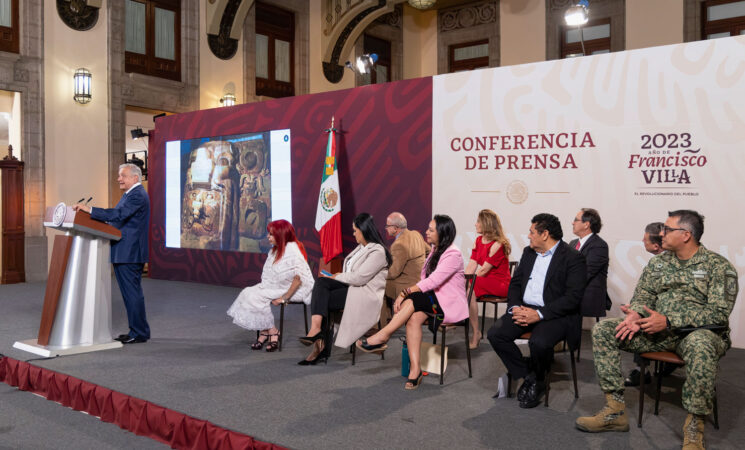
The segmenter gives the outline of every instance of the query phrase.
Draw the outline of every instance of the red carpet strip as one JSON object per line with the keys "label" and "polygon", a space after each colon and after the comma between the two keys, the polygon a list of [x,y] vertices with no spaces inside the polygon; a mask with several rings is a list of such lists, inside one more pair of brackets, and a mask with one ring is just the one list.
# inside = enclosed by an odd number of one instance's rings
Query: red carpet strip
{"label": "red carpet strip", "polygon": [[217,449],[221,450],[258,449],[265,450],[283,449],[283,447],[257,440],[247,435],[223,428],[204,420],[197,419],[176,411],[72,377],[7,357],[0,357],[0,381],[24,391],[29,391],[78,411],[82,411],[141,436],[149,437],[177,449]]}

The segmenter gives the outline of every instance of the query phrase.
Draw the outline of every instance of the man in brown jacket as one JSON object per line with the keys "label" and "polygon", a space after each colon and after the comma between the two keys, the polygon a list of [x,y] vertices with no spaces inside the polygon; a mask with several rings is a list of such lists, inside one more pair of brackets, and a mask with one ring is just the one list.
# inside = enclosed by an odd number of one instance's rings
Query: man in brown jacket
{"label": "man in brown jacket", "polygon": [[[385,293],[386,299],[395,299],[403,289],[411,286],[420,281],[422,267],[430,250],[419,232],[414,230],[408,230],[406,218],[400,212],[393,212],[387,217],[385,229],[387,233],[394,241],[391,245],[390,250],[393,261],[388,271]],[[391,316],[387,301],[383,305],[381,312],[381,324],[385,325]]]}

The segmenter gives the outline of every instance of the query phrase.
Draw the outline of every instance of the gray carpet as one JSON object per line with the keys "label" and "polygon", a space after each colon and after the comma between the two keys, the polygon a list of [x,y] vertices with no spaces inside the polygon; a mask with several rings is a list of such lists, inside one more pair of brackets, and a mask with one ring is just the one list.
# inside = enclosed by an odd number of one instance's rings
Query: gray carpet
{"label": "gray carpet", "polygon": [[165,448],[162,444],[145,437],[137,436],[114,425],[103,423],[99,419],[73,410],[30,393],[20,391],[0,382],[0,449],[58,449],[62,448],[99,449],[136,448],[140,449]]}
{"label": "gray carpet", "polygon": [[[461,329],[449,336],[450,358],[444,386],[439,386],[436,374],[426,377],[420,389],[406,392],[400,370],[400,343],[394,339],[384,361],[374,355],[358,354],[357,366],[351,366],[351,353],[336,347],[328,365],[302,367],[295,364],[309,352],[295,338],[303,333],[302,307],[289,306],[286,314],[284,350],[280,352],[253,351],[248,347],[256,335],[234,326],[225,313],[239,289],[146,279],[144,285],[152,337],[148,343],[126,346],[121,349],[31,362],[37,365],[74,376],[289,448],[494,448],[529,449],[542,447],[563,448],[679,448],[682,438],[681,427],[686,414],[680,406],[680,387],[684,375],[677,373],[667,379],[658,417],[652,414],[653,400],[649,395],[645,403],[644,428],[633,426],[629,433],[586,434],[573,429],[575,417],[595,412],[604,402],[595,380],[590,351],[586,343],[578,369],[580,399],[574,400],[568,354],[557,353],[549,408],[520,409],[515,399],[491,399],[504,368],[485,340],[474,354],[474,379],[468,377]],[[0,448],[148,448],[162,445],[38,397],[0,384]],[[41,282],[0,286],[0,353],[25,361],[35,356],[12,348],[13,342],[36,336],[45,286]],[[717,432],[709,422],[705,433],[710,448],[741,448],[745,438],[745,420],[739,406],[745,402],[745,381],[741,376],[745,361],[745,350],[734,349],[724,357],[718,385],[721,429]],[[125,332],[127,321],[116,285],[113,281],[114,333]],[[629,419],[636,423],[638,390],[627,391]],[[631,369],[630,355],[625,360],[626,368]]]}

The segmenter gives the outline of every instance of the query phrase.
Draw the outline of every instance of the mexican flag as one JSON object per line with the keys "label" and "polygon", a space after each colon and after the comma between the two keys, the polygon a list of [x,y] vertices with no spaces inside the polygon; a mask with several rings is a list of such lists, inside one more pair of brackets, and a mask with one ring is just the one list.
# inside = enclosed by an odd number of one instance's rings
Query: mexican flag
{"label": "mexican flag", "polygon": [[336,148],[335,131],[332,118],[331,128],[327,130],[329,134],[318,202],[315,226],[320,235],[320,242],[324,261],[328,263],[336,256],[342,252],[340,199],[338,175],[336,157]]}

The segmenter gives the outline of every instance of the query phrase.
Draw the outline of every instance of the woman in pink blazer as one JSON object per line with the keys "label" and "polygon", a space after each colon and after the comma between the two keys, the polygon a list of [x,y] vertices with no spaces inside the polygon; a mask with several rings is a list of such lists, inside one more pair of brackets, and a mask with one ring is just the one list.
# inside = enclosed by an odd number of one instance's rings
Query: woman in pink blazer
{"label": "woman in pink blazer", "polygon": [[432,246],[432,250],[423,267],[420,282],[406,289],[394,301],[394,315],[390,322],[376,334],[366,339],[358,340],[356,344],[362,351],[380,353],[387,348],[386,342],[397,329],[406,323],[406,336],[410,362],[410,372],[405,387],[408,390],[416,389],[422,381],[422,373],[419,360],[422,337],[422,325],[433,313],[436,317],[430,320],[430,329],[436,333],[440,323],[454,323],[468,318],[469,312],[465,289],[464,264],[460,250],[453,243],[456,233],[456,228],[451,218],[445,215],[435,215],[426,232],[426,239]]}

